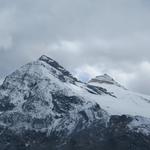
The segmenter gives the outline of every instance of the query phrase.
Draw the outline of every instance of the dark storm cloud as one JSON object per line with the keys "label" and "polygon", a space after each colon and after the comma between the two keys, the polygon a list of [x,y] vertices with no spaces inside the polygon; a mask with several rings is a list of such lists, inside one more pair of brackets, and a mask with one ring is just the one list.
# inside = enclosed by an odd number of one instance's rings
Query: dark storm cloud
{"label": "dark storm cloud", "polygon": [[[150,19],[149,21],[150,13],[150,4],[148,0],[70,0],[4,0],[0,0],[0,79],[8,74],[18,67],[29,61],[36,59],[42,54],[46,54],[57,60],[69,69],[75,74],[84,80],[86,80],[100,73],[109,73],[112,75],[122,83],[134,90],[149,94],[150,83],[150,72],[146,70],[150,67]],[[142,65],[146,63],[147,67]]]}

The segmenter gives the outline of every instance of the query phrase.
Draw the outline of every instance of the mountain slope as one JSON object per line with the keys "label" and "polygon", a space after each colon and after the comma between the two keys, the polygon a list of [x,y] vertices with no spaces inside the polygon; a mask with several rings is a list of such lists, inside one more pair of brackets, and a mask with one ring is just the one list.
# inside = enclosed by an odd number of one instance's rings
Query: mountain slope
{"label": "mountain slope", "polygon": [[91,80],[88,84],[91,85],[98,87],[102,87],[106,89],[115,96],[115,98],[107,97],[101,97],[101,100],[99,100],[99,104],[105,108],[105,110],[111,114],[117,115],[118,114],[126,114],[134,116],[136,116],[136,115],[150,118],[150,96],[148,96],[132,92],[126,89],[115,81],[110,77],[108,79],[108,75],[103,75],[104,79],[99,77],[95,77],[97,78]]}
{"label": "mountain slope", "polygon": [[55,61],[46,56],[41,56],[38,60],[25,65],[10,75],[6,77],[0,88],[0,144],[1,150],[44,150],[59,149],[70,150],[74,149],[79,150],[79,149],[100,150],[129,150],[146,150],[150,149],[150,112],[148,108],[150,107],[150,97],[131,92],[126,89],[107,75],[99,76],[93,79],[87,83],[83,83],[75,78],[64,68]]}

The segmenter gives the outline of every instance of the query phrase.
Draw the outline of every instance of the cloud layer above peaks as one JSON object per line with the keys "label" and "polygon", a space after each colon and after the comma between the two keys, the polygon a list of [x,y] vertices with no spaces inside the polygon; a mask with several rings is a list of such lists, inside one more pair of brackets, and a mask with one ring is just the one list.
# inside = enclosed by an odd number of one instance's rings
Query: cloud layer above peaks
{"label": "cloud layer above peaks", "polygon": [[38,58],[40,55],[45,54],[55,59],[67,68],[74,74],[86,82],[90,78],[96,75],[107,73],[113,76],[117,80],[132,90],[147,94],[150,94],[150,70],[150,4],[149,0],[71,0],[4,0],[0,0],[0,79],[3,78],[10,73],[23,64]]}

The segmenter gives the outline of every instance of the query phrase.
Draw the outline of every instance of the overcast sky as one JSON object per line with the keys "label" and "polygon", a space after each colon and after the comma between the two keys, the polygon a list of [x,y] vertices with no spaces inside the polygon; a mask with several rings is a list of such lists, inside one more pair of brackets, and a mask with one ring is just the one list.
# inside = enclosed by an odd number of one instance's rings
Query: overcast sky
{"label": "overcast sky", "polygon": [[150,95],[150,0],[0,0],[0,80],[22,65],[30,61],[37,59],[40,55],[45,54],[56,60],[63,65],[82,80],[86,81],[90,78],[105,73],[109,74],[126,87],[132,90]]}

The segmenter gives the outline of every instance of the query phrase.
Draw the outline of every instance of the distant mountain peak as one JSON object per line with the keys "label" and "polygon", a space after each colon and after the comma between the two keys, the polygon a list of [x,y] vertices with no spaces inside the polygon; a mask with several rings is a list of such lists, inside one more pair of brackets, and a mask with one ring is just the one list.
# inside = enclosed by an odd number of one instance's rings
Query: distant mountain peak
{"label": "distant mountain peak", "polygon": [[106,74],[98,76],[96,76],[96,80],[97,78],[98,80],[107,82],[114,83],[115,81],[110,75]]}
{"label": "distant mountain peak", "polygon": [[89,81],[90,82],[95,82],[102,83],[113,84],[117,82],[112,78],[112,77],[107,74],[103,74],[105,75],[101,75],[97,76]]}
{"label": "distant mountain peak", "polygon": [[96,84],[94,83],[99,84],[106,84],[115,85],[119,87],[122,87],[123,89],[127,89],[126,88],[113,79],[111,76],[105,73],[105,74],[97,76],[96,77],[91,79],[88,83],[91,84]]}

